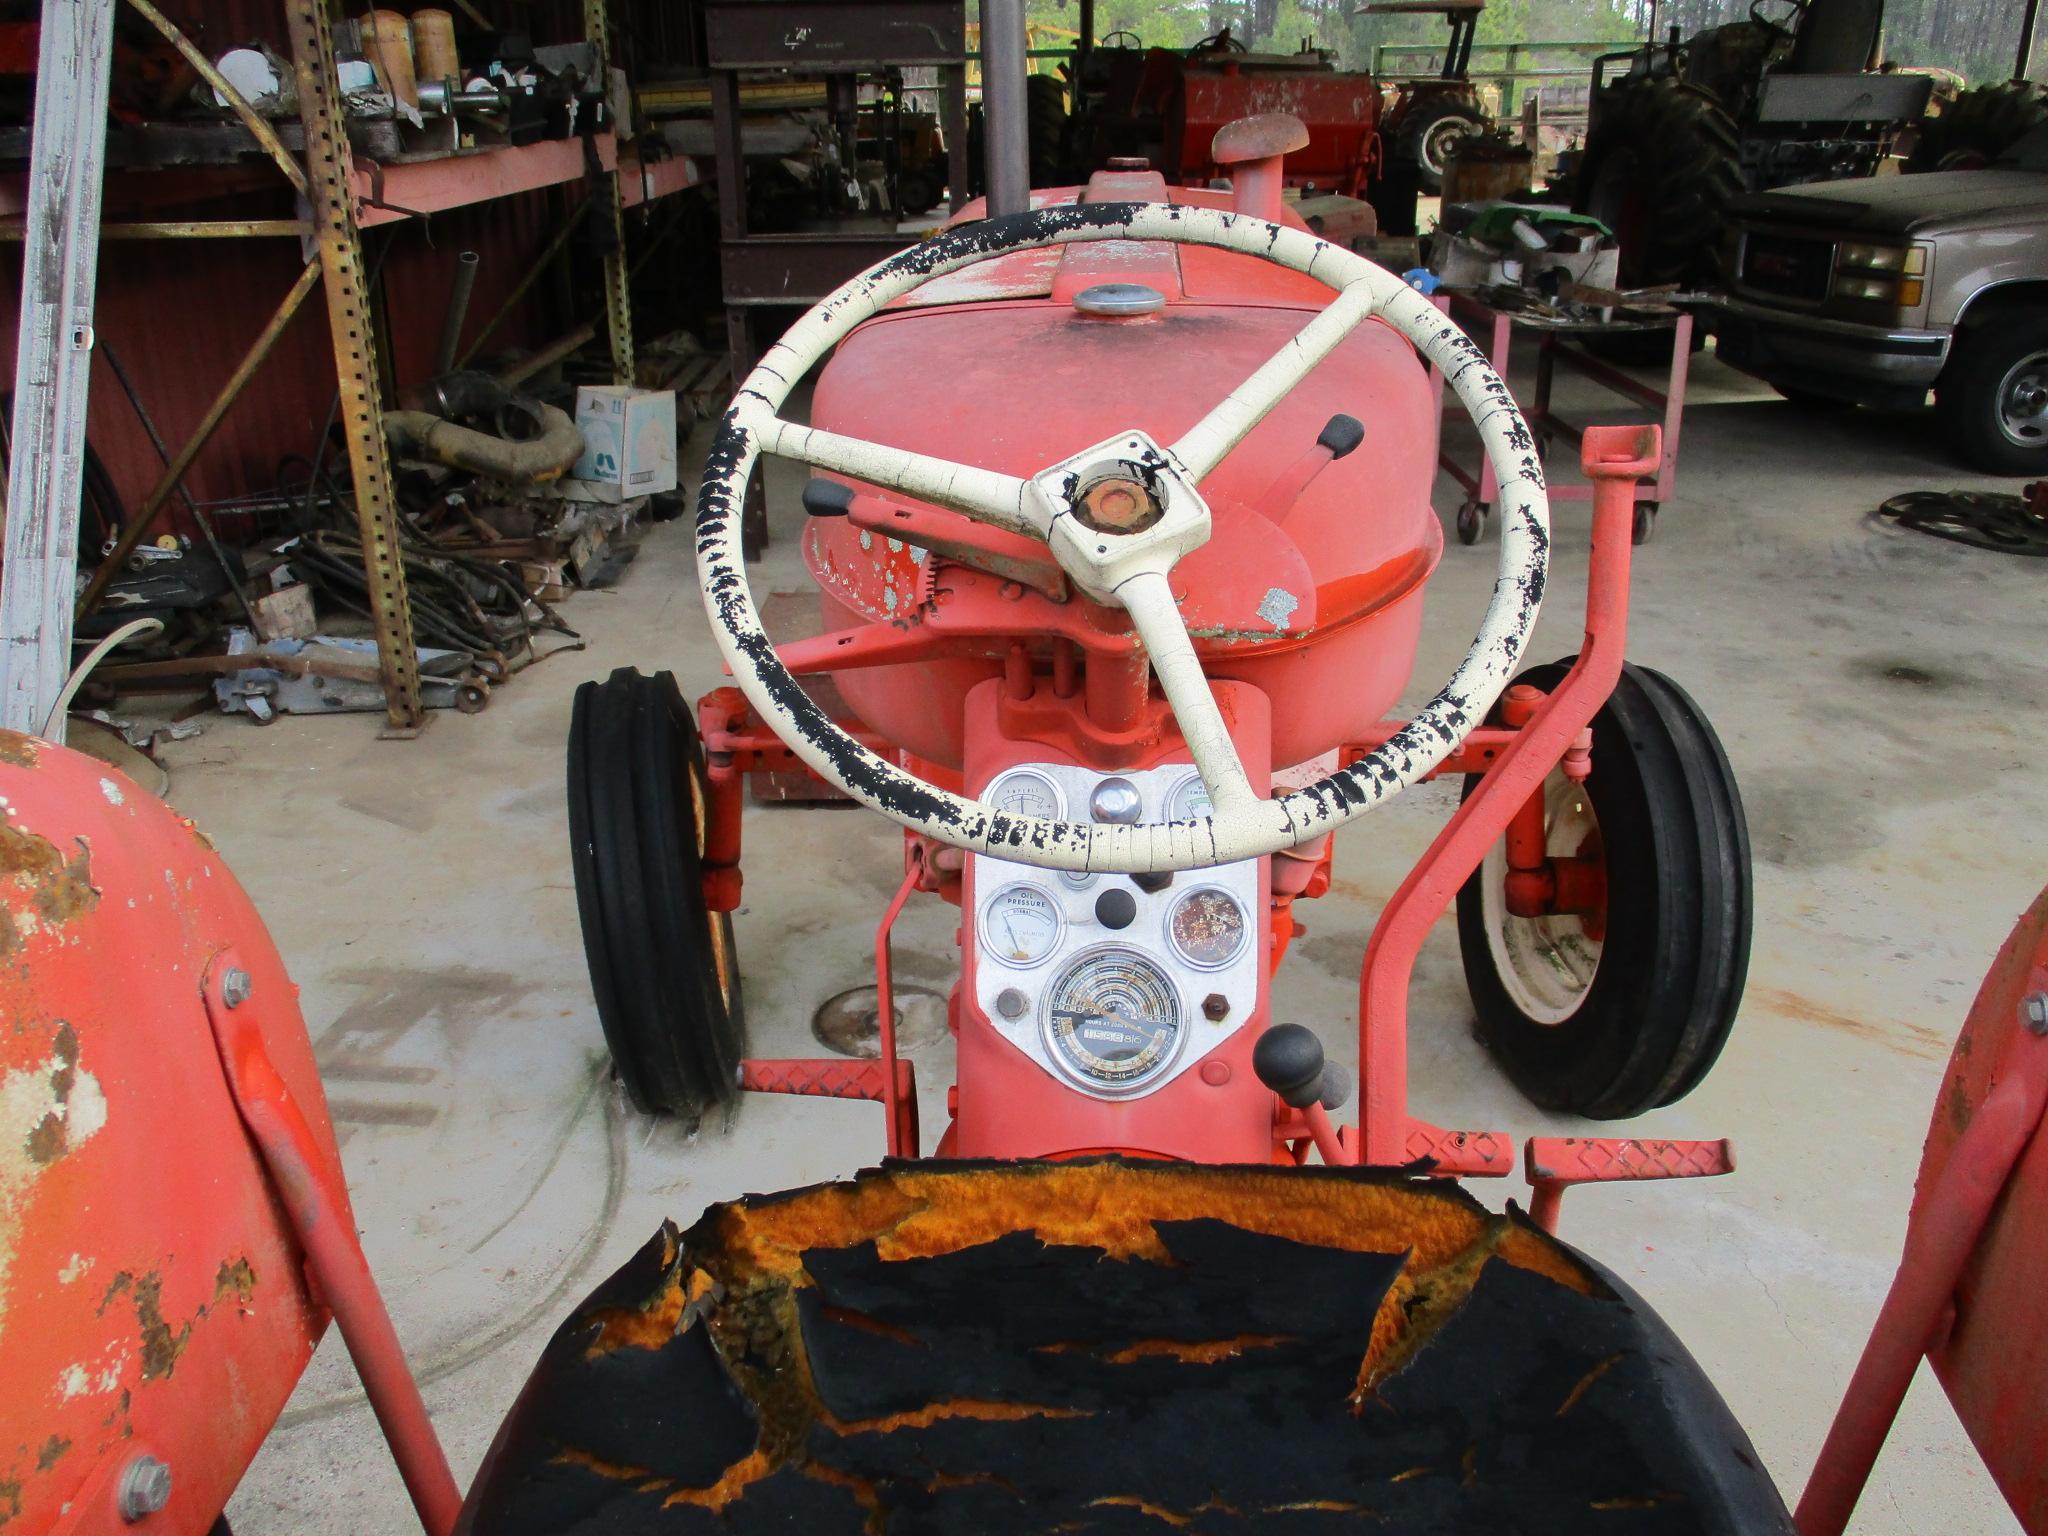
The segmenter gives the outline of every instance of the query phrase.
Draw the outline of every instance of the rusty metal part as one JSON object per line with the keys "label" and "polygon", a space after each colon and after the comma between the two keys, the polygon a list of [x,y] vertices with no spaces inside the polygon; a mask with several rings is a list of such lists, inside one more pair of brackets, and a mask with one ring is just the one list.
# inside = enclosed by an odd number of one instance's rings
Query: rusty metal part
{"label": "rusty metal part", "polygon": [[2048,1270],[2048,1203],[2041,1196],[2048,1183],[2048,1033],[2048,892],[2043,892],[2015,926],[1986,975],[1949,1061],[1934,1109],[1898,1269],[1797,1508],[1800,1536],[1838,1536],[1845,1528],[1924,1355],[2000,1490],[2024,1527],[2037,1530],[2048,1499],[2048,1380],[2048,1334],[2041,1328],[2039,1300]]}
{"label": "rusty metal part", "polygon": [[[441,334],[435,352],[433,371],[436,376],[452,370],[482,260],[474,249],[457,253]],[[442,12],[442,23],[447,25],[447,16]]]}
{"label": "rusty metal part", "polygon": [[[881,1033],[878,988],[866,984],[833,995],[812,1014],[811,1033],[822,1045],[841,1055],[858,1059],[879,1059]],[[942,994],[925,987],[901,986],[894,989],[895,1034],[899,1050],[916,1051],[936,1043],[946,1034],[946,1003]]]}
{"label": "rusty metal part", "polygon": [[275,347],[294,316],[321,277],[321,262],[316,259],[306,266],[184,444],[151,489],[112,550],[97,567],[78,601],[77,612],[81,617],[91,612],[145,535],[157,513],[216,430],[226,414]]}
{"label": "rusty metal part", "polygon": [[388,734],[407,735],[418,731],[424,720],[411,613],[378,390],[375,336],[355,217],[352,163],[345,123],[336,99],[333,39],[325,7],[317,0],[287,0],[286,15],[310,175],[309,197],[318,234],[318,260],[324,282],[338,382],[339,417],[348,445],[368,596],[385,691]]}
{"label": "rusty metal part", "polygon": [[310,195],[306,173],[280,140],[270,123],[258,114],[242,94],[186,36],[149,0],[127,0],[179,53],[200,77],[226,101],[237,117],[296,190],[303,195]]}
{"label": "rusty metal part", "polygon": [[1074,516],[1090,529],[1123,533],[1137,532],[1156,524],[1165,512],[1158,497],[1141,481],[1119,473],[1110,473],[1093,480],[1083,487],[1075,501]]}
{"label": "rusty metal part", "polygon": [[[621,180],[616,165],[601,176],[593,194],[597,202],[596,216],[605,222],[603,277],[606,322],[615,384],[632,385],[635,377],[630,291],[626,261]],[[611,86],[609,21],[606,0],[584,0],[582,8],[585,38],[591,49],[598,86],[610,101]]]}
{"label": "rusty metal part", "polygon": [[542,435],[526,441],[514,441],[453,423],[424,411],[386,411],[381,418],[390,449],[402,456],[423,459],[514,484],[546,483],[561,477],[583,453],[585,439],[572,418],[556,406],[535,405]]}

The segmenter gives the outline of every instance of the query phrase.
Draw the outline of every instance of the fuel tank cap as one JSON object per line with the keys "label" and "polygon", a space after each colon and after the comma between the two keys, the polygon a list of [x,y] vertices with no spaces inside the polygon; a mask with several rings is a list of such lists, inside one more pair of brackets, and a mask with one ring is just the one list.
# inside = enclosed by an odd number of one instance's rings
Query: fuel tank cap
{"label": "fuel tank cap", "polygon": [[1072,301],[1075,311],[1087,314],[1116,317],[1125,317],[1154,313],[1165,305],[1165,297],[1161,292],[1144,284],[1129,282],[1108,282],[1089,286],[1076,293]]}

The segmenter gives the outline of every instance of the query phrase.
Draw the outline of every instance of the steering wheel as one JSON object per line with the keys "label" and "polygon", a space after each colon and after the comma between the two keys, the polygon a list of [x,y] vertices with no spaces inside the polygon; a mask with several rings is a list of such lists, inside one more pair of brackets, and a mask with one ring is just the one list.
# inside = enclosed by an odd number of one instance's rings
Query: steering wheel
{"label": "steering wheel", "polygon": [[[1045,207],[955,228],[880,262],[813,307],[768,351],[740,388],[713,439],[698,498],[696,529],[701,587],[715,636],[739,687],[777,736],[820,776],[905,827],[960,848],[1051,869],[1135,872],[1191,869],[1266,855],[1310,841],[1364,813],[1426,775],[1480,722],[1515,670],[1536,618],[1547,573],[1548,500],[1532,437],[1505,384],[1459,327],[1391,273],[1311,234],[1228,211],[1160,203],[1104,203]],[[939,788],[874,754],[836,726],[783,666],[761,624],[744,569],[739,526],[749,474],[763,452],[865,482],[1049,545],[1064,572],[1088,598],[1126,609],[1212,800],[1209,817],[1131,825],[1064,822],[1013,814]],[[1279,798],[1261,798],[1249,784],[1168,584],[1175,562],[1209,538],[1212,518],[1197,485],[1345,337],[1370,317],[1390,323],[1439,368],[1475,420],[1499,483],[1500,561],[1493,594],[1472,647],[1443,688],[1395,735],[1358,762]],[[1109,238],[1209,246],[1265,259],[1328,283],[1338,297],[1171,446],[1129,429],[1025,479],[788,422],[776,413],[796,383],[861,321],[936,277],[1007,252]],[[1089,496],[1114,481],[1114,494]]]}

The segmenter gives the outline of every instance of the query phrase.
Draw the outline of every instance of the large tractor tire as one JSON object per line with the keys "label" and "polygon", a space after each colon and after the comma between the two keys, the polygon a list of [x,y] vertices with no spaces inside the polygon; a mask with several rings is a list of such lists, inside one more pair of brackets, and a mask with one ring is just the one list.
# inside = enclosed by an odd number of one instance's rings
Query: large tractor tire
{"label": "large tractor tire", "polygon": [[2048,119],[2048,90],[2029,82],[2007,82],[1970,89],[1921,126],[1918,142],[1905,167],[1910,172],[1981,168],[1991,162],[2023,134]]}
{"label": "large tractor tire", "polygon": [[1476,104],[1451,96],[1439,96],[1417,103],[1399,130],[1395,153],[1401,161],[1414,167],[1421,195],[1434,196],[1441,194],[1450,157],[1463,139],[1486,131],[1486,116]]}
{"label": "large tractor tire", "polygon": [[1709,283],[1716,275],[1726,205],[1743,189],[1736,124],[1710,93],[1666,77],[1623,81],[1604,95],[1584,155],[1574,209],[1603,220],[1620,240],[1620,283],[1625,288]]}

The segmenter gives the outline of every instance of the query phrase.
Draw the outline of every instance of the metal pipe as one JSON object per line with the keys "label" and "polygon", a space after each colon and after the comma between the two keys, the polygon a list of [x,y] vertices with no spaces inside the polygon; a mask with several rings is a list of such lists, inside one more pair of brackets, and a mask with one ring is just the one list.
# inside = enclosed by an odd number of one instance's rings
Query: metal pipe
{"label": "metal pipe", "polygon": [[467,313],[474,290],[481,259],[476,251],[466,250],[458,253],[448,298],[448,308],[433,365],[433,373],[437,376],[450,371],[453,367]]}
{"label": "metal pipe", "polygon": [[488,338],[519,304],[533,285],[579,228],[591,203],[587,200],[579,204],[534,262],[530,269],[478,333],[459,361],[459,366],[467,366],[476,356]]}
{"label": "metal pipe", "polygon": [[2014,77],[2018,81],[2025,81],[2028,77],[2035,45],[2040,6],[2040,0],[2027,0],[2022,19]]}
{"label": "metal pipe", "polygon": [[571,416],[557,407],[542,405],[536,407],[542,435],[526,441],[515,442],[473,429],[462,427],[426,412],[386,411],[381,418],[392,451],[514,484],[547,483],[559,478],[582,456],[586,442]]}
{"label": "metal pipe", "polygon": [[1024,0],[980,0],[983,69],[983,119],[988,213],[992,216],[1024,212],[1029,208],[1030,177],[1026,96],[1026,32]]}
{"label": "metal pipe", "polygon": [[236,87],[223,76],[213,63],[186,38],[182,31],[148,0],[127,1],[165,37],[212,89],[221,96],[298,192],[307,193],[308,184],[303,170],[283,144],[269,123],[259,115]]}
{"label": "metal pipe", "polygon": [[101,561],[76,606],[80,616],[90,613],[112,580],[141,541],[152,520],[216,430],[224,416],[273,349],[301,305],[321,279],[321,264],[317,257],[308,264],[180,450],[153,487],[111,553]]}

